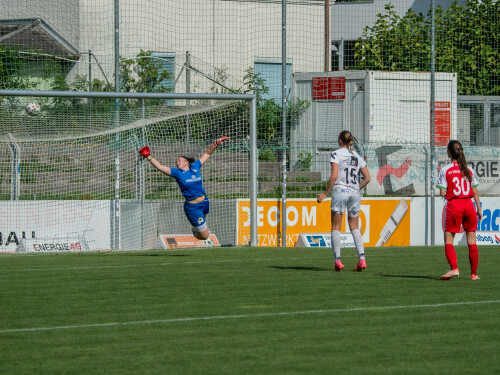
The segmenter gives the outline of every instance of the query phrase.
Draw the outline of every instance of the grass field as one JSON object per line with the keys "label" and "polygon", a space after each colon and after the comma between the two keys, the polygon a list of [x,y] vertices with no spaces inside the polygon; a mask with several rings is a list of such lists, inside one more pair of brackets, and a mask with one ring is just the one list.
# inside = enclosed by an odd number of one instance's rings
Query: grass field
{"label": "grass field", "polygon": [[220,248],[200,250],[137,252],[17,255],[0,255],[0,374],[445,374],[500,374],[500,275],[497,266],[500,260],[499,246],[480,247],[479,281],[470,281],[466,247],[457,247],[461,278],[445,281],[438,279],[448,268],[442,247],[366,248],[368,269],[360,273],[350,271],[357,261],[354,249],[344,249],[342,259],[348,271],[334,272],[330,249]]}

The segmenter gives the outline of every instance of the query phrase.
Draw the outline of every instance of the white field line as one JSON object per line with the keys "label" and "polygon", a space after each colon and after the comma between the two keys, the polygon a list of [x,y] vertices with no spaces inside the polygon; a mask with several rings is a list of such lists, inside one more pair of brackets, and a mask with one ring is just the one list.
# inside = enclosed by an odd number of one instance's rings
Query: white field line
{"label": "white field line", "polygon": [[333,314],[351,312],[357,312],[374,311],[415,309],[436,308],[475,305],[479,305],[500,303],[500,300],[485,300],[481,301],[456,302],[435,304],[405,305],[368,307],[340,309],[310,310],[300,311],[289,311],[270,313],[244,314],[194,317],[175,318],[158,320],[150,320],[123,322],[114,322],[63,326],[41,327],[6,329],[0,330],[0,334],[47,331],[52,331],[74,329],[122,326],[153,324],[182,323],[182,322],[201,321],[232,320],[260,318],[288,316],[324,314]]}

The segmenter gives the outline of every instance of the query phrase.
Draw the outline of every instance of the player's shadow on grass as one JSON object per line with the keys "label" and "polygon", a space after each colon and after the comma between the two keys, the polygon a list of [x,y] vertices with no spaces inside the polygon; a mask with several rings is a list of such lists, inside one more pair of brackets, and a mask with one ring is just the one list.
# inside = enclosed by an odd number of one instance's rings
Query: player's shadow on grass
{"label": "player's shadow on grass", "polygon": [[309,271],[331,271],[331,269],[324,268],[318,267],[312,267],[294,266],[290,267],[280,266],[269,266],[269,268],[281,269],[286,270],[290,270]]}
{"label": "player's shadow on grass", "polygon": [[164,257],[164,256],[171,257],[188,257],[191,255],[187,254],[181,254],[163,253],[157,253],[153,254],[134,254],[130,256],[150,257],[157,257],[159,256]]}
{"label": "player's shadow on grass", "polygon": [[425,279],[436,280],[440,278],[438,278],[430,276],[418,275],[395,275],[381,274],[379,275],[384,277],[399,278],[408,278]]}

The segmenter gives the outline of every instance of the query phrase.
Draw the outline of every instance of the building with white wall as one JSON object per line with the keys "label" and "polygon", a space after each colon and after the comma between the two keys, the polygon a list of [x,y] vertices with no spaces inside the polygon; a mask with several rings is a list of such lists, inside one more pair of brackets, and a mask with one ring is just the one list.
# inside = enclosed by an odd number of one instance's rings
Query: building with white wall
{"label": "building with white wall", "polygon": [[[282,19],[282,2],[278,0],[183,0],[120,0],[119,5],[119,53],[122,58],[135,58],[140,51],[150,51],[164,62],[167,69],[172,72],[172,80],[169,84],[177,92],[219,92],[225,87],[241,89],[247,68],[252,68],[264,78],[270,90],[266,96],[281,100]],[[41,49],[71,60],[69,78],[74,78],[76,74],[114,81],[115,35],[114,23],[116,11],[113,0],[29,0],[21,2],[14,0],[4,0],[0,5],[0,43],[28,49]],[[316,72],[325,70],[325,54],[330,53],[325,46],[325,0],[288,0],[286,10],[286,27],[287,83],[289,88],[291,72]],[[331,39],[337,51],[333,51],[332,70],[340,69],[349,57],[352,42],[361,35],[364,27],[375,22],[377,14],[383,12],[388,0],[354,2],[330,0]],[[409,8],[426,14],[431,0],[399,0],[392,2],[397,13],[403,15]],[[192,70],[189,85],[184,71],[188,51],[190,63],[197,70]],[[46,27],[39,32],[28,24],[38,19]],[[448,7],[452,0],[436,0],[436,6]],[[47,39],[53,47],[47,48]]]}

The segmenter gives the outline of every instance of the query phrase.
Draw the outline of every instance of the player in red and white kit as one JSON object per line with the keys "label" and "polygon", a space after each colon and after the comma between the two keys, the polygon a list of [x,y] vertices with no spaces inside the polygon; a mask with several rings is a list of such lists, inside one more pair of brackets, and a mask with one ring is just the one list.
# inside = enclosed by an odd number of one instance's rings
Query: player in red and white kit
{"label": "player in red and white kit", "polygon": [[[455,234],[459,232],[462,225],[465,231],[469,250],[469,258],[471,269],[471,280],[478,280],[477,272],[478,260],[478,251],[476,243],[476,232],[478,220],[480,221],[482,217],[481,207],[477,187],[479,184],[476,174],[467,164],[463,151],[462,145],[459,141],[453,140],[448,143],[447,152],[452,162],[440,170],[438,180],[436,185],[440,190],[440,195],[446,199],[445,218],[445,231],[444,235],[445,245],[445,254],[451,269],[440,278],[446,280],[459,276],[456,253],[453,245]],[[473,197],[475,204],[475,208],[471,199]]]}

